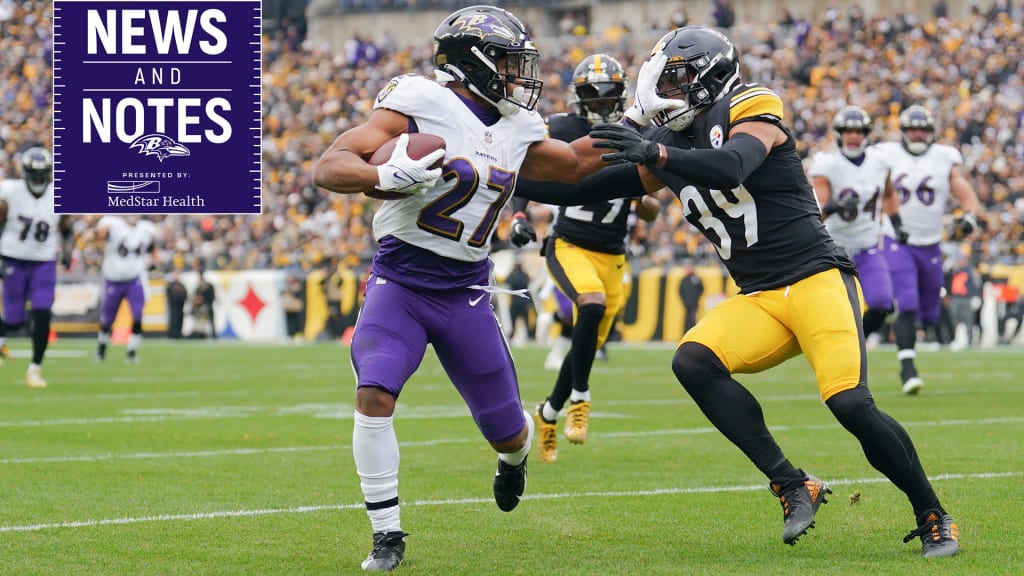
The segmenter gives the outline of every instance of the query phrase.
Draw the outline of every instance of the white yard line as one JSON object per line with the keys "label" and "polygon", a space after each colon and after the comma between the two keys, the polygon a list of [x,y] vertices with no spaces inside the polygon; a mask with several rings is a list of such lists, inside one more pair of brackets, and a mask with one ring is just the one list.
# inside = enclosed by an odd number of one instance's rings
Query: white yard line
{"label": "white yard line", "polygon": [[[244,448],[220,450],[172,452],[152,452],[42,457],[0,459],[0,465],[90,462],[125,460],[192,458],[255,455],[277,453],[297,453],[351,449],[349,444],[336,445],[271,447],[263,448]],[[718,433],[713,427],[697,427],[693,428],[649,430],[644,431],[598,432],[591,433],[591,438],[621,438],[694,435]],[[904,426],[909,428],[928,427],[971,426],[1024,423],[1024,417],[969,419],[935,421],[903,422]],[[473,437],[449,438],[400,442],[400,447],[424,447],[453,444],[484,443],[483,438]],[[771,431],[841,430],[839,423],[801,426],[771,426]],[[133,421],[165,420],[171,418],[153,417],[146,419],[137,419]]]}
{"label": "white yard line", "polygon": [[[282,514],[301,514],[313,512],[364,509],[364,504],[360,503],[329,505],[315,505],[281,508],[225,511],[190,514],[166,514],[151,516],[129,517],[21,525],[0,526],[0,533],[15,532],[35,532],[54,529],[88,528],[101,526],[159,522],[172,522],[227,518],[264,516]],[[529,494],[524,496],[523,500],[543,500],[588,497],[608,498],[613,497],[639,497],[672,495],[764,491],[764,485],[713,486],[690,488],[667,488],[632,491],[615,491]],[[998,479],[1024,476],[1024,472],[987,472],[970,474],[947,474],[930,477],[931,481],[974,479]],[[402,506],[445,506],[488,503],[493,500],[489,498],[467,498],[463,499],[451,499],[404,501]],[[872,477],[856,479],[842,479],[828,482],[834,486],[840,485],[890,482],[886,478]]]}

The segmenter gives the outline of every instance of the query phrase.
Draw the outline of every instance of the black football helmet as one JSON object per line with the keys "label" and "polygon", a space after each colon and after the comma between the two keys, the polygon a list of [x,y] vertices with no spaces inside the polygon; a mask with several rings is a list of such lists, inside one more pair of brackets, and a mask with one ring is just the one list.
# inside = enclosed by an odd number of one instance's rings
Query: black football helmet
{"label": "black football helmet", "polygon": [[702,26],[686,26],[669,32],[659,40],[652,52],[652,57],[661,51],[666,54],[667,60],[657,86],[658,97],[681,99],[689,103],[688,107],[661,112],[653,118],[654,123],[678,131],[688,127],[696,115],[722,98],[741,80],[738,50],[726,36],[714,29]]}
{"label": "black football helmet", "polygon": [[[899,123],[902,134],[902,140],[905,150],[914,155],[920,155],[925,153],[934,141],[935,125],[932,114],[921,105],[912,105],[904,110],[899,117]],[[905,132],[909,129],[922,129],[927,131],[927,137],[923,140],[911,140]]]}
{"label": "black football helmet", "polygon": [[624,69],[618,61],[607,54],[600,53],[588,56],[577,66],[573,74],[573,90],[570,96],[570,104],[577,107],[579,115],[583,117],[591,124],[617,122],[622,116],[625,109],[627,81]]}
{"label": "black football helmet", "polygon": [[44,193],[52,180],[53,158],[49,151],[41,147],[32,147],[21,153],[21,167],[22,175],[31,193],[38,197]]}
{"label": "black football helmet", "polygon": [[[873,127],[871,117],[863,108],[851,105],[838,112],[833,119],[832,127],[836,134],[836,141],[843,154],[849,158],[856,158],[863,155],[869,144],[868,136],[872,131]],[[865,137],[857,147],[853,147],[844,143],[842,134],[849,131],[855,131],[863,133]]]}
{"label": "black football helmet", "polygon": [[[496,7],[479,5],[461,9],[446,17],[434,32],[434,64],[436,68],[464,84],[468,89],[496,106],[501,115],[516,114],[520,109],[533,110],[539,99],[543,83],[540,79],[539,53],[523,23],[508,11]],[[510,90],[509,84],[515,84]]]}

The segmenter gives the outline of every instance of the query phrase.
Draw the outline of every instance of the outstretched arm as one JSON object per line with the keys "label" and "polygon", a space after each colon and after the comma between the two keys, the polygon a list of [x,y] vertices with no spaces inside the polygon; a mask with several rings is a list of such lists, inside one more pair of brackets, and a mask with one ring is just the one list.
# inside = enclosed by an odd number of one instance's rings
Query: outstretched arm
{"label": "outstretched arm", "polygon": [[663,184],[654,177],[642,178],[636,166],[628,164],[619,164],[606,167],[584,178],[581,182],[572,184],[550,181],[533,180],[520,178],[516,186],[515,196],[542,203],[566,206],[573,206],[619,198],[638,197],[662,188]]}

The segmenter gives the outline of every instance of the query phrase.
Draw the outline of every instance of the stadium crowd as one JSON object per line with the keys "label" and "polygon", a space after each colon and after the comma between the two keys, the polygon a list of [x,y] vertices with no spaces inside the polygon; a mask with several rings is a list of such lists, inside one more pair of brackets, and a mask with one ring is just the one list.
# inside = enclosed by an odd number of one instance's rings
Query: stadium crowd
{"label": "stadium crowd", "polygon": [[[998,1],[988,7],[979,6],[963,21],[939,17],[923,21],[904,14],[866,18],[858,9],[830,10],[818,23],[785,13],[775,25],[751,24],[738,13],[731,35],[738,40],[745,76],[777,90],[788,107],[785,113],[805,155],[834,145],[829,123],[835,111],[849,103],[864,107],[877,121],[875,140],[898,139],[897,112],[912,102],[931,108],[942,131],[939,140],[960,146],[967,172],[986,208],[987,229],[976,238],[972,251],[987,263],[1024,263],[1024,55],[1021,48],[1023,9]],[[171,216],[158,219],[158,266],[168,271],[191,266],[193,257],[206,269],[294,268],[304,270],[340,263],[362,270],[376,247],[369,227],[376,202],[361,195],[331,195],[316,188],[311,182],[311,163],[335,136],[370,113],[374,97],[390,77],[411,69],[431,74],[431,44],[400,44],[390,37],[375,39],[354,38],[336,53],[286,27],[264,35],[263,214],[259,216]],[[32,143],[51,145],[50,87],[52,75],[49,1],[1,2],[0,11],[0,176],[13,175],[15,154]],[[618,27],[540,39],[545,85],[539,110],[545,115],[566,110],[566,82],[576,63],[589,53],[604,51],[616,56],[634,77],[653,40],[665,30],[660,22],[643,31]],[[682,218],[682,207],[666,193],[658,220],[635,228],[630,249],[634,268],[672,264],[684,258],[713,262],[714,251]],[[91,237],[93,217],[80,217],[75,224],[80,235],[73,266],[84,271],[99,270],[101,250]],[[507,233],[507,224],[497,230],[501,238]]]}

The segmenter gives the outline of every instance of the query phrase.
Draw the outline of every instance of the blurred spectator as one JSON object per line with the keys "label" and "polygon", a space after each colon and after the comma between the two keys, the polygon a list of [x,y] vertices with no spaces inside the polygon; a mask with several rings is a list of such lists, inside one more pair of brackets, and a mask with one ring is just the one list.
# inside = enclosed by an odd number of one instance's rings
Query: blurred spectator
{"label": "blurred spectator", "polygon": [[172,339],[179,339],[183,337],[183,327],[185,310],[185,306],[188,300],[188,291],[184,284],[180,282],[180,272],[176,270],[172,274],[166,285],[165,289],[167,305],[168,321],[168,337]]}
{"label": "blurred spectator", "polygon": [[282,293],[282,306],[285,313],[286,325],[286,333],[289,338],[301,339],[305,326],[305,285],[295,272],[291,272],[287,276]]}

